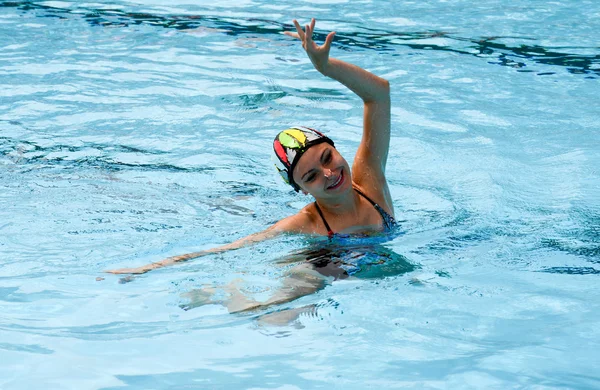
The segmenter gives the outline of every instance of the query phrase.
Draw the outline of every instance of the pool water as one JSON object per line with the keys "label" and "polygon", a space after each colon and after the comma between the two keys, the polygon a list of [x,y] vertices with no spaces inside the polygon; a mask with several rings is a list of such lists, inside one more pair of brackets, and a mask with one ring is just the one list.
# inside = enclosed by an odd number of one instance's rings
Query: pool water
{"label": "pool water", "polygon": [[[600,388],[600,103],[599,3],[594,1],[454,1],[402,2],[333,0],[212,2],[136,0],[126,2],[0,1],[0,362],[0,389],[127,389],[498,388]],[[402,232],[373,250],[397,260],[393,271],[371,265],[367,276],[336,280],[315,293],[288,303],[245,314],[232,314],[215,303],[185,310],[190,292],[234,282],[250,297],[264,301],[279,288],[301,252],[313,244],[303,237],[288,237],[154,271],[127,281],[103,270],[141,265],[173,255],[210,248],[260,230],[300,209],[311,199],[294,193],[280,181],[271,161],[271,141],[277,131],[296,124],[318,128],[330,135],[344,156],[351,160],[361,136],[362,112],[360,101],[342,86],[316,73],[297,42],[282,34],[296,17],[302,22],[317,18],[317,40],[336,30],[332,55],[366,68],[390,80],[392,87],[392,135],[387,174]]]}

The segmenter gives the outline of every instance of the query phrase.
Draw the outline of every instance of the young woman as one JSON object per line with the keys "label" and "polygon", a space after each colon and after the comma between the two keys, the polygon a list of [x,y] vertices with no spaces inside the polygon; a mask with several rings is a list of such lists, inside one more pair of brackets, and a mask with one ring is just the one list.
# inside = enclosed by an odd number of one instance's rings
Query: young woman
{"label": "young woman", "polygon": [[310,24],[303,29],[295,19],[296,33],[285,32],[290,36],[300,39],[303,47],[315,68],[324,75],[340,82],[360,97],[364,103],[363,135],[351,169],[346,161],[335,148],[332,140],[315,130],[304,127],[296,127],[285,130],[278,134],[274,142],[274,150],[279,162],[278,171],[294,189],[313,196],[315,200],[296,214],[282,220],[265,230],[220,247],[209,250],[171,257],[164,260],[136,268],[126,268],[108,271],[115,274],[139,274],[179,262],[209,254],[224,252],[275,237],[283,233],[298,233],[333,237],[343,235],[366,234],[388,231],[395,226],[393,206],[385,175],[385,171],[390,139],[390,91],[388,81],[356,66],[328,56],[335,33],[329,33],[323,45],[319,46],[312,39],[315,23],[313,18]]}

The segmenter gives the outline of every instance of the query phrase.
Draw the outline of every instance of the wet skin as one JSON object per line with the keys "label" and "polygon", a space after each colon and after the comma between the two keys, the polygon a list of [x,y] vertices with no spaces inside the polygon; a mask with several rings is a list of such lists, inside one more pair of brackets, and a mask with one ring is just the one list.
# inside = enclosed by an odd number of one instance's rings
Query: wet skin
{"label": "wet skin", "polygon": [[296,182],[304,192],[309,193],[318,199],[330,199],[342,196],[352,189],[352,180],[350,168],[347,162],[335,148],[327,143],[322,143],[317,145],[310,147],[300,158],[294,169],[293,176]]}

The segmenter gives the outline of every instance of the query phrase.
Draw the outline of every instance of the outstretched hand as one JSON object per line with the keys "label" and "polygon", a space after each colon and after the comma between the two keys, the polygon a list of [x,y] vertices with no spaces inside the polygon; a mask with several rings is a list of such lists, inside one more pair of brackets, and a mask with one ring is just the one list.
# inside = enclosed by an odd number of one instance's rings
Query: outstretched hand
{"label": "outstretched hand", "polygon": [[297,33],[289,32],[285,32],[286,35],[300,39],[302,41],[302,45],[315,68],[320,72],[324,74],[327,68],[329,60],[329,54],[332,42],[336,32],[330,32],[327,36],[323,45],[319,46],[312,39],[315,23],[314,17],[311,21],[310,25],[306,25],[304,31],[297,20],[293,20]]}

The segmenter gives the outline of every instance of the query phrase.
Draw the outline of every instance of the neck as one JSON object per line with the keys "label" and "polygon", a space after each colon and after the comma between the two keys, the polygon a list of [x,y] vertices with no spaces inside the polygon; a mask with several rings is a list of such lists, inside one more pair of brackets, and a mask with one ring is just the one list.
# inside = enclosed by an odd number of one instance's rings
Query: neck
{"label": "neck", "polygon": [[338,215],[349,214],[353,214],[357,212],[359,206],[360,200],[358,195],[353,187],[347,192],[339,197],[328,199],[316,199],[317,202],[320,208],[330,214]]}

